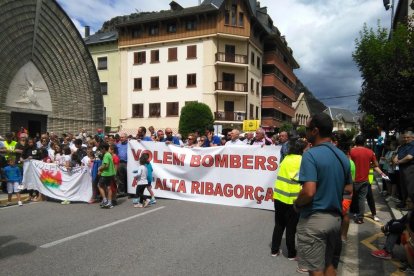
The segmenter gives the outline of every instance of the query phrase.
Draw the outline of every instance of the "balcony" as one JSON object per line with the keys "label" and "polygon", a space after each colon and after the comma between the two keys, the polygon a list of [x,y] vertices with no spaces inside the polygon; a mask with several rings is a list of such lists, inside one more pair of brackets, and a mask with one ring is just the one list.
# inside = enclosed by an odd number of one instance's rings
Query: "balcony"
{"label": "balcony", "polygon": [[219,52],[215,54],[216,58],[216,63],[232,66],[238,66],[247,67],[248,65],[248,60],[247,55],[231,54],[229,53]]}
{"label": "balcony", "polygon": [[219,82],[215,82],[215,90],[223,94],[233,94],[231,95],[238,94],[243,94],[243,95],[248,93],[248,88],[247,83],[242,83],[223,81],[217,81]]}
{"label": "balcony", "polygon": [[246,119],[246,113],[244,112],[223,111],[222,111],[217,111],[219,112],[215,112],[215,120],[218,121],[236,121],[241,122]]}

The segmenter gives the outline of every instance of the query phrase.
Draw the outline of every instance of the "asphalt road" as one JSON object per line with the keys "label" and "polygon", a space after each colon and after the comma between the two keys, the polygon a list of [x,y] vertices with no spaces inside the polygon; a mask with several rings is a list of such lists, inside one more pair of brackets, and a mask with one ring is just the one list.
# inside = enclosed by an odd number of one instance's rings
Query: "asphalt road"
{"label": "asphalt road", "polygon": [[[273,212],[264,210],[224,206],[172,200],[158,199],[157,205],[144,209],[133,208],[130,200],[123,198],[119,206],[109,210],[100,209],[98,205],[76,204],[64,205],[54,202],[46,202],[26,204],[22,207],[14,206],[0,209],[0,275],[192,275],[297,275],[296,270],[297,263],[286,258],[286,250],[283,239],[283,256],[270,257],[270,245],[273,228]],[[396,266],[390,262],[376,259],[369,255],[370,247],[381,246],[384,240],[380,236],[365,243],[361,242],[378,233],[380,225],[368,221],[362,225],[351,224],[350,239],[344,249],[339,275],[388,275],[396,270]],[[380,203],[378,215],[388,220],[389,213]]]}
{"label": "asphalt road", "polygon": [[[271,211],[159,199],[157,204],[149,208],[143,209],[132,208],[130,200],[122,199],[120,205],[110,210],[103,210],[96,204],[92,205],[80,204],[63,205],[53,202],[26,204],[22,207],[1,208],[0,213],[1,228],[0,233],[0,274],[7,275],[108,275],[113,274],[130,275],[274,275],[276,271],[282,275],[295,275],[296,262],[289,261],[284,257],[273,258],[270,254],[270,243],[273,226],[273,215]],[[71,236],[71,238],[60,243],[52,243]],[[81,236],[72,237],[80,232]],[[95,229],[102,226],[107,228]]]}

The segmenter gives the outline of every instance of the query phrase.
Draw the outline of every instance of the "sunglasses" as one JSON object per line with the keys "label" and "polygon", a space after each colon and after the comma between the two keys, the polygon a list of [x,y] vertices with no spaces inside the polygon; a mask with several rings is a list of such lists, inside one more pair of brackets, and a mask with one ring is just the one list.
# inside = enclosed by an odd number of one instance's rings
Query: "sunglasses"
{"label": "sunglasses", "polygon": [[172,134],[172,132],[165,132],[165,134]]}

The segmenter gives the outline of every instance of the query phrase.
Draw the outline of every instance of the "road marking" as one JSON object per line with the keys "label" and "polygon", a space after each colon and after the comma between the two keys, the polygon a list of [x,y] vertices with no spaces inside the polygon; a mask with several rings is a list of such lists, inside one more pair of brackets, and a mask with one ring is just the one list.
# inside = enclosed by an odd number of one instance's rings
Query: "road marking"
{"label": "road marking", "polygon": [[151,210],[123,219],[104,225],[73,235],[56,241],[45,244],[40,246],[40,248],[49,248],[62,243],[93,233],[112,226],[131,220],[141,216],[143,216],[165,208],[165,206],[161,206],[159,207]]}
{"label": "road marking", "polygon": [[[376,240],[382,237],[384,237],[384,233],[380,232],[369,237],[362,241],[360,242],[364,245],[373,251],[378,250],[378,249],[375,245],[371,244]],[[399,271],[398,269],[401,265],[401,262],[395,259],[390,259],[392,260],[388,260],[395,266],[396,266],[397,270],[390,275],[396,276],[401,275],[405,275],[405,273]]]}

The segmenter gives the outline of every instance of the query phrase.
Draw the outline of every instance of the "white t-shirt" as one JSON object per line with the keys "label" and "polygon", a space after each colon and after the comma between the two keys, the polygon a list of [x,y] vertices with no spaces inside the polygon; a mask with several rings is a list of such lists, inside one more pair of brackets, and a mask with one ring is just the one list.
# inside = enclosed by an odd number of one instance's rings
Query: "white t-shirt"
{"label": "white t-shirt", "polygon": [[225,146],[234,145],[247,145],[240,140],[241,139],[236,139],[235,141],[231,140],[227,141],[225,144]]}
{"label": "white t-shirt", "polygon": [[147,175],[148,174],[147,169],[144,165],[140,165],[137,172],[136,177],[138,181],[137,185],[146,185],[148,184]]}
{"label": "white t-shirt", "polygon": [[88,167],[90,163],[90,159],[89,156],[85,155],[87,156],[85,156],[82,158],[81,163],[83,166],[87,166]]}

